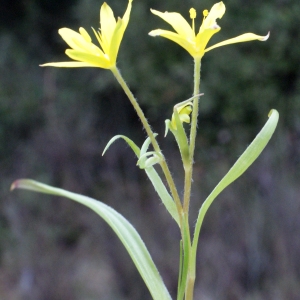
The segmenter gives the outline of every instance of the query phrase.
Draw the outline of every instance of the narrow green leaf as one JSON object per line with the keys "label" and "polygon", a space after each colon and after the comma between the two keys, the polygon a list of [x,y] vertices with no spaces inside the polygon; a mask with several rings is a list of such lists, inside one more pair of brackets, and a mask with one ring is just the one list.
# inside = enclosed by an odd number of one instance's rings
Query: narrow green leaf
{"label": "narrow green leaf", "polygon": [[190,249],[189,232],[187,220],[185,219],[183,223],[183,228],[184,232],[182,244],[182,256],[183,254],[182,260],[182,264],[180,272],[181,273],[181,277],[179,281],[179,286],[178,291],[177,300],[183,300],[186,290],[186,286],[188,274],[189,265],[190,257]]}
{"label": "narrow green leaf", "polygon": [[145,169],[145,171],[152,184],[154,188],[158,194],[164,205],[170,214],[177,223],[179,226],[179,218],[175,202],[167,190],[160,177],[156,171],[153,167],[150,167]]}
{"label": "narrow green leaf", "polygon": [[180,241],[180,248],[179,270],[178,280],[177,295],[177,300],[183,300],[184,294],[184,292],[185,288],[182,289],[182,281],[183,263],[183,252],[184,254],[183,247],[183,243],[181,239]]}
{"label": "narrow green leaf", "polygon": [[171,121],[168,119],[166,119],[165,122],[165,132],[164,137],[166,137],[169,130],[169,128]]}
{"label": "narrow green leaf", "polygon": [[139,272],[146,284],[154,300],[171,300],[170,294],[167,290],[151,257],[144,243],[136,230],[124,217],[112,208],[101,202],[91,198],[64,190],[59,188],[55,188],[29,179],[22,179],[14,182],[11,188],[12,189],[18,188],[31,190],[37,192],[65,197],[87,206],[95,212],[106,221],[106,222],[115,232],[125,247],[131,257]]}
{"label": "narrow green leaf", "polygon": [[[147,151],[151,143],[151,141],[150,137],[148,137],[143,144],[141,148],[141,150],[139,158],[140,158],[140,156],[144,155]],[[155,137],[159,134],[157,134],[155,132],[154,137]]]}
{"label": "narrow green leaf", "polygon": [[134,152],[138,158],[140,154],[140,150],[139,148],[132,140],[127,137],[123,135],[116,135],[108,142],[104,150],[103,151],[102,156],[103,156],[112,143],[116,141],[116,140],[120,138],[124,139]]}
{"label": "narrow green leaf", "polygon": [[[179,218],[175,202],[167,190],[160,177],[154,168],[155,167],[148,167],[145,171],[153,186],[168,211],[173,218],[179,226]],[[103,154],[113,142],[120,138],[124,139],[129,145],[135,153],[138,159],[142,156],[147,156],[146,152],[148,149],[151,142],[150,138],[147,138],[143,144],[141,149],[130,139],[125,136],[121,135],[117,135],[111,139],[105,148]]]}
{"label": "narrow green leaf", "polygon": [[160,156],[156,155],[153,156],[149,158],[145,161],[145,169],[152,167],[156,164],[160,163],[162,160],[162,158]]}
{"label": "narrow green leaf", "polygon": [[[145,171],[152,184],[166,208],[173,218],[179,225],[179,219],[175,202],[167,190],[160,177],[154,168],[155,167],[148,167]],[[103,155],[105,152],[113,142],[120,138],[124,139],[132,149],[138,158],[144,155],[147,156],[146,152],[151,142],[150,138],[147,138],[143,144],[141,149],[130,139],[128,137],[121,135],[117,135],[110,140],[104,150]]]}
{"label": "narrow green leaf", "polygon": [[152,158],[153,156],[157,156],[155,151],[151,151],[143,153],[143,151],[141,150],[139,158],[137,162],[137,164],[141,169],[145,169],[146,168],[145,163],[150,155]]}
{"label": "narrow green leaf", "polygon": [[279,116],[278,112],[274,109],[272,109],[269,114],[269,119],[268,120],[262,129],[245,151],[239,158],[236,162],[211,193],[206,199],[202,205],[199,212],[196,224],[193,243],[193,259],[195,260],[198,241],[199,235],[203,220],[208,209],[216,197],[230,184],[234,181],[245,172],[248,168],[257,158],[263,150],[269,141],[272,136],[274,132],[278,122]]}

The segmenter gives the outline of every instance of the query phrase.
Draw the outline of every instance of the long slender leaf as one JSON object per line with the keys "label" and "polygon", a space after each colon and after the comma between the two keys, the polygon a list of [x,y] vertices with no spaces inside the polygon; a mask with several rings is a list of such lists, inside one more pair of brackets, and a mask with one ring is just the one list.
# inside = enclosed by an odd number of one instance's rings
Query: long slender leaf
{"label": "long slender leaf", "polygon": [[188,224],[186,218],[183,223],[183,227],[184,232],[182,244],[182,251],[183,255],[182,260],[182,265],[180,266],[180,270],[181,276],[179,280],[179,282],[177,300],[181,300],[185,298],[184,297],[186,290],[186,285],[188,277],[188,273],[190,256],[190,242]]}
{"label": "long slender leaf", "polygon": [[11,188],[12,189],[18,188],[32,190],[32,191],[61,196],[68,198],[84,205],[90,208],[106,221],[109,226],[113,229],[127,250],[149,290],[154,300],[170,300],[171,297],[165,286],[153,261],[144,243],[136,230],[124,217],[112,208],[101,202],[91,198],[64,190],[59,188],[55,188],[29,179],[21,179],[14,182]]}
{"label": "long slender leaf", "polygon": [[184,296],[184,288],[182,288],[182,283],[183,259],[184,252],[183,247],[183,243],[181,239],[180,244],[180,253],[179,270],[178,282],[177,293],[177,300],[182,300]]}
{"label": "long slender leaf", "polygon": [[196,224],[193,242],[192,250],[193,254],[192,255],[195,260],[199,235],[202,223],[205,215],[208,209],[216,197],[230,184],[234,181],[245,172],[248,168],[257,158],[263,150],[269,141],[272,136],[274,132],[278,122],[279,116],[278,112],[274,109],[272,109],[269,114],[269,118],[265,125],[253,141],[228,172],[218,184],[211,193],[206,199],[202,205],[199,212]]}
{"label": "long slender leaf", "polygon": [[179,217],[176,205],[173,199],[170,195],[162,181],[158,174],[154,168],[155,167],[150,167],[145,169],[145,171],[148,177],[153,185],[154,188],[160,197],[164,205],[170,214],[179,226]]}
{"label": "long slender leaf", "polygon": [[103,149],[102,157],[111,145],[114,142],[118,139],[122,138],[123,139],[124,139],[134,152],[138,158],[140,155],[140,150],[138,146],[130,139],[127,137],[123,135],[117,135],[112,138],[111,139],[107,144],[104,150]]}
{"label": "long slender leaf", "polygon": [[[154,168],[155,167],[146,167],[145,171],[153,186],[158,194],[164,205],[170,214],[179,226],[179,218],[175,202],[167,190],[160,177]],[[125,140],[134,152],[139,160],[141,156],[145,155],[151,142],[150,138],[146,139],[141,149],[129,138],[123,135],[117,135],[111,139],[108,143],[103,152],[103,154],[105,153],[112,143],[121,138]]]}

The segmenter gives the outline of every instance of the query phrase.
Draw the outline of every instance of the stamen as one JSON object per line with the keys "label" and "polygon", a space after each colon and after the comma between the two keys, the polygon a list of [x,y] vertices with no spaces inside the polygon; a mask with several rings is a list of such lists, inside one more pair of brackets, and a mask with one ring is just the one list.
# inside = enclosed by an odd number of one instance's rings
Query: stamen
{"label": "stamen", "polygon": [[196,10],[193,8],[192,7],[189,11],[190,15],[190,17],[192,20],[192,28],[195,33],[195,25],[194,20],[196,17]]}
{"label": "stamen", "polygon": [[207,17],[209,13],[207,9],[206,9],[204,10],[203,11],[203,19],[202,24],[206,18]]}

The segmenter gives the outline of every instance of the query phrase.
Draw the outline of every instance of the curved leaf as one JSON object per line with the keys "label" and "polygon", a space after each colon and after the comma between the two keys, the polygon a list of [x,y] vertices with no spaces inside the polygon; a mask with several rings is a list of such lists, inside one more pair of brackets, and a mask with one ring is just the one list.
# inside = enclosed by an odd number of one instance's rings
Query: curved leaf
{"label": "curved leaf", "polygon": [[154,300],[170,300],[171,298],[147,249],[144,243],[136,230],[124,217],[112,208],[101,202],[91,198],[64,190],[59,188],[55,188],[29,179],[21,179],[13,182],[11,189],[20,188],[53,195],[62,196],[68,198],[84,205],[90,208],[106,221],[107,224],[113,229],[127,250],[149,290]]}
{"label": "curved leaf", "polygon": [[167,190],[160,177],[154,168],[155,167],[150,167],[145,169],[145,171],[152,184],[154,188],[158,194],[164,205],[170,214],[179,226],[180,223],[179,220],[179,217],[176,205],[173,199]]}
{"label": "curved leaf", "polygon": [[[143,144],[141,148],[140,156],[144,155],[147,151],[151,143],[151,141],[150,137],[148,137]],[[154,133],[154,137],[155,137],[159,134],[156,133]]]}
{"label": "curved leaf", "polygon": [[274,109],[272,109],[269,114],[269,119],[268,120],[262,129],[245,151],[239,158],[236,162],[228,172],[218,184],[211,193],[206,199],[202,205],[199,212],[196,224],[193,243],[193,257],[195,260],[199,235],[202,223],[205,215],[208,209],[216,197],[230,184],[234,181],[245,172],[248,168],[256,159],[260,154],[268,143],[274,132],[278,122],[279,116],[278,112]]}
{"label": "curved leaf", "polygon": [[139,148],[132,140],[127,137],[123,135],[117,135],[112,138],[111,139],[107,144],[104,150],[103,151],[102,156],[103,156],[112,143],[116,141],[116,140],[120,138],[124,139],[134,152],[138,158],[140,154],[140,150]]}
{"label": "curved leaf", "polygon": [[[164,205],[173,218],[179,226],[179,218],[175,202],[167,190],[160,177],[154,168],[155,167],[147,167],[145,171],[152,184],[159,196]],[[147,156],[146,152],[151,142],[150,138],[148,137],[143,144],[141,149],[130,139],[123,135],[117,135],[110,140],[102,153],[104,154],[111,144],[115,141],[120,138],[124,139],[132,149],[138,158],[144,155]]]}

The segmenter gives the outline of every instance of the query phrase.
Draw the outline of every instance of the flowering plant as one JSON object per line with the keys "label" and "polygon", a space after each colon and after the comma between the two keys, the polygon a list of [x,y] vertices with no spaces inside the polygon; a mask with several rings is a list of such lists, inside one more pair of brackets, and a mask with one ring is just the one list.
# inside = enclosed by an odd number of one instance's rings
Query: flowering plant
{"label": "flowering plant", "polygon": [[[254,162],[268,143],[276,128],[279,116],[277,111],[272,109],[268,115],[269,119],[256,137],[228,172],[204,201],[200,207],[194,231],[192,236],[189,220],[189,210],[191,195],[195,147],[199,106],[200,88],[200,68],[202,59],[205,53],[215,48],[235,43],[246,42],[255,40],[264,41],[268,39],[269,35],[261,36],[251,33],[244,34],[207,47],[211,37],[221,29],[216,20],[221,19],[225,12],[225,6],[223,2],[215,3],[209,11],[203,10],[203,21],[197,33],[195,27],[196,11],[193,7],[189,12],[192,20],[192,26],[178,13],[161,12],[154,10],[150,11],[161,18],[172,26],[175,32],[162,29],[157,29],[150,32],[149,36],[161,36],[175,42],[187,51],[194,58],[194,88],[192,97],[175,105],[170,120],[166,120],[165,135],[170,131],[176,140],[182,161],[184,173],[184,196],[180,197],[164,155],[156,139],[157,134],[153,132],[140,106],[124,80],[116,66],[118,51],[128,23],[133,1],[129,0],[128,5],[123,17],[116,20],[112,10],[105,2],[100,9],[100,30],[92,29],[100,47],[95,45],[87,31],[83,28],[79,28],[79,33],[67,28],[60,29],[59,33],[71,49],[66,49],[66,55],[74,61],[48,63],[41,66],[64,67],[97,67],[111,70],[124,91],[140,119],[148,137],[140,148],[137,144],[128,137],[121,135],[113,137],[104,149],[103,154],[108,150],[112,143],[121,138],[129,145],[137,157],[137,164],[147,175],[165,207],[177,224],[181,235],[180,248],[180,259],[178,283],[177,300],[192,300],[196,275],[196,257],[199,235],[206,212],[216,197],[229,185],[245,172],[250,165]],[[112,208],[97,200],[28,179],[19,179],[12,184],[11,189],[26,189],[38,192],[66,197],[82,204],[95,211],[115,232],[127,250],[154,299],[159,300],[169,300],[171,297],[148,250],[137,232],[130,222]],[[164,178],[159,175],[155,169],[159,166],[162,170]],[[184,123],[190,124],[189,131]],[[150,144],[154,150],[149,151]]]}

